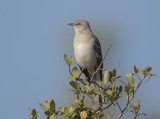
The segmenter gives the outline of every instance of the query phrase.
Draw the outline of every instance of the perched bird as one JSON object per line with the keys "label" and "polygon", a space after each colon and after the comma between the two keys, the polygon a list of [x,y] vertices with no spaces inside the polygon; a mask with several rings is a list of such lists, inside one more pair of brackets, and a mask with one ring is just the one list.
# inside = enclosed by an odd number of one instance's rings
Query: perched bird
{"label": "perched bird", "polygon": [[[89,80],[88,79],[89,83],[93,77],[93,82],[96,82],[96,80],[102,80],[102,70],[99,70],[95,76],[94,75],[102,60],[101,46],[99,41],[97,37],[95,36],[90,27],[89,23],[85,20],[81,20],[83,19],[79,20],[78,20],[73,23],[69,23],[68,25],[73,26],[75,31],[74,41],[73,42],[74,52],[75,58],[81,70]],[[97,110],[98,108],[99,110],[99,103],[102,103],[102,99],[101,96],[94,96],[93,99],[93,109]],[[100,90],[98,86],[96,84],[92,83],[91,86],[96,90]],[[102,69],[103,69],[103,64],[99,67]]]}

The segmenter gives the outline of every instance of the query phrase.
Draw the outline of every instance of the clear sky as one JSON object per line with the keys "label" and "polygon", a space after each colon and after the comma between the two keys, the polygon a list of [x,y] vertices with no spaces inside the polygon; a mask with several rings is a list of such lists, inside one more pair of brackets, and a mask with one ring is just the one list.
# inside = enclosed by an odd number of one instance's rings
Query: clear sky
{"label": "clear sky", "polygon": [[[40,108],[39,103],[44,103],[46,98],[52,99],[53,98],[59,107],[66,104],[66,102],[71,102],[68,97],[72,94],[66,89],[69,88],[67,77],[69,74],[67,70],[67,66],[63,59],[63,54],[73,55],[73,50],[72,43],[74,32],[72,27],[67,26],[67,23],[69,23],[79,19],[85,19],[89,21],[94,33],[97,35],[102,45],[103,53],[107,47],[108,42],[106,34],[110,31],[113,37],[113,49],[111,49],[105,66],[112,67],[116,66],[118,60],[120,60],[121,64],[118,70],[123,76],[123,80],[125,80],[125,75],[128,71],[133,72],[133,65],[135,64],[142,69],[148,66],[152,66],[153,70],[152,72],[157,74],[157,76],[143,86],[136,96],[141,98],[142,102],[142,108],[141,112],[144,112],[148,114],[150,119],[154,119],[160,115],[159,111],[160,103],[159,104],[160,97],[159,93],[160,89],[160,62],[160,12],[160,0],[102,0],[98,1],[84,0],[77,1],[73,0],[13,0],[1,0],[0,3],[0,116],[1,119],[26,119],[30,117],[26,114],[30,113],[27,107],[36,108],[40,115],[40,118],[45,118]],[[145,119],[147,117],[141,117],[141,119]],[[74,58],[74,64],[76,64]]]}

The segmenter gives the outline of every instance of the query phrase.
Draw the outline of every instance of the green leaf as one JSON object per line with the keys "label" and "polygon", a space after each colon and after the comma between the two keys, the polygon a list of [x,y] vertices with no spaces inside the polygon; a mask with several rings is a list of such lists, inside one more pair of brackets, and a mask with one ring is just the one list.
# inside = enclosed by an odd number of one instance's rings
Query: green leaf
{"label": "green leaf", "polygon": [[99,116],[100,118],[104,117],[104,114],[100,113]]}
{"label": "green leaf", "polygon": [[136,81],[135,83],[130,86],[133,88],[137,86],[137,85]]}
{"label": "green leaf", "polygon": [[125,92],[125,96],[128,100],[128,95],[129,97],[129,101],[131,99],[132,95],[132,93],[130,92]]}
{"label": "green leaf", "polygon": [[134,67],[134,72],[137,73],[137,69],[135,64]]}
{"label": "green leaf", "polygon": [[151,76],[156,76],[156,74],[151,74]]}
{"label": "green leaf", "polygon": [[69,109],[70,113],[73,113],[75,109],[72,105]]}
{"label": "green leaf", "polygon": [[125,85],[124,89],[125,87],[125,92],[129,92],[131,88],[131,86],[129,85]]}
{"label": "green leaf", "polygon": [[47,111],[48,110],[41,102],[40,105],[43,111]]}
{"label": "green leaf", "polygon": [[129,106],[132,108],[134,108],[133,104],[129,103]]}
{"label": "green leaf", "polygon": [[51,114],[49,110],[44,112],[46,116],[50,116]]}
{"label": "green leaf", "polygon": [[115,68],[112,72],[112,77],[115,77],[116,75],[116,70]]}
{"label": "green leaf", "polygon": [[108,90],[105,92],[109,95],[112,95],[113,93],[113,91],[112,90]]}
{"label": "green leaf", "polygon": [[55,103],[53,99],[52,99],[50,103],[50,109],[53,110],[54,114],[55,112]]}
{"label": "green leaf", "polygon": [[104,74],[104,80],[103,80],[106,85],[107,83],[108,82],[110,78],[110,74],[108,70],[106,70]]}
{"label": "green leaf", "polygon": [[135,113],[139,111],[140,107],[135,107]]}
{"label": "green leaf", "polygon": [[54,119],[55,117],[56,116],[52,115],[48,118],[50,119]]}
{"label": "green leaf", "polygon": [[93,90],[89,91],[89,94],[93,94],[95,89],[91,89]]}
{"label": "green leaf", "polygon": [[34,117],[38,114],[37,113],[35,109],[33,109],[31,113]]}
{"label": "green leaf", "polygon": [[102,82],[98,80],[96,80],[96,83],[100,85],[102,85]]}
{"label": "green leaf", "polygon": [[140,99],[136,99],[136,101],[138,105],[139,106],[140,106],[141,100]]}
{"label": "green leaf", "polygon": [[112,87],[112,91],[116,90],[115,89],[115,84],[116,84],[118,80],[116,80],[115,82],[114,80]]}
{"label": "green leaf", "polygon": [[87,91],[86,85],[83,85],[83,90],[86,91]]}
{"label": "green leaf", "polygon": [[62,112],[64,112],[65,107],[59,107],[59,111]]}
{"label": "green leaf", "polygon": [[150,79],[152,76],[156,76],[156,74],[154,74],[148,73]]}
{"label": "green leaf", "polygon": [[69,109],[65,108],[64,107],[64,112],[67,117],[68,115],[69,117],[70,113]]}
{"label": "green leaf", "polygon": [[78,75],[78,70],[75,66],[72,70],[73,77],[76,78]]}
{"label": "green leaf", "polygon": [[122,77],[123,76],[117,76],[116,79],[118,79]]}
{"label": "green leaf", "polygon": [[148,66],[146,69],[149,73],[152,69],[153,68]]}
{"label": "green leaf", "polygon": [[134,84],[134,79],[132,73],[128,72],[126,75],[127,81],[130,86]]}
{"label": "green leaf", "polygon": [[79,82],[75,85],[77,85],[77,89],[81,88],[80,87],[80,82]]}
{"label": "green leaf", "polygon": [[71,80],[75,78],[72,76],[68,76],[68,80]]}
{"label": "green leaf", "polygon": [[115,83],[112,87],[112,91],[116,90],[115,89]]}
{"label": "green leaf", "polygon": [[74,100],[74,102],[80,105],[82,105],[82,101],[79,100],[79,99],[75,99],[77,100]]}
{"label": "green leaf", "polygon": [[50,100],[48,99],[46,99],[46,104],[48,109],[50,109]]}
{"label": "green leaf", "polygon": [[89,91],[90,87],[87,85],[83,85],[83,90],[87,92]]}
{"label": "green leaf", "polygon": [[72,87],[76,89],[77,89],[77,84],[73,81],[71,81],[69,82]]}
{"label": "green leaf", "polygon": [[69,88],[70,91],[75,92],[76,90],[72,88]]}
{"label": "green leaf", "polygon": [[144,74],[142,70],[138,69],[137,68],[137,73],[142,74]]}
{"label": "green leaf", "polygon": [[70,62],[68,57],[65,53],[64,58],[64,59],[66,63],[67,64],[68,64],[69,66]]}
{"label": "green leaf", "polygon": [[64,57],[64,61],[65,59],[66,64],[71,65],[72,64],[73,56],[72,56],[69,58],[65,53]]}
{"label": "green leaf", "polygon": [[133,105],[133,104],[129,103],[129,105],[132,109],[132,110],[135,114],[136,110],[134,106]]}
{"label": "green leaf", "polygon": [[73,56],[70,56],[69,60],[70,58],[70,64],[72,64]]}
{"label": "green leaf", "polygon": [[152,76],[152,74],[148,72],[147,72],[149,76],[150,79]]}

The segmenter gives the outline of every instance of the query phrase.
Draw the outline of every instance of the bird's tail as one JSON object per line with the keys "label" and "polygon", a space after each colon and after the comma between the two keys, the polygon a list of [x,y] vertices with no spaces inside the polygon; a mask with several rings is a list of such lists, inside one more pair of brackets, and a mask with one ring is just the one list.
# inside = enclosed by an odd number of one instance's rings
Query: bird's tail
{"label": "bird's tail", "polygon": [[[94,97],[93,95],[92,106],[94,110],[99,110],[101,106],[102,100],[102,96],[100,95],[95,95]],[[98,86],[97,85],[92,83],[91,86],[94,90],[95,88],[95,91],[99,91],[100,90]]]}
{"label": "bird's tail", "polygon": [[[99,110],[101,108],[101,105],[103,101],[102,101],[102,95],[95,95],[95,96],[93,96],[92,105],[93,105],[92,107],[93,107],[94,110]],[[95,83],[92,83],[91,86],[92,89],[95,89],[96,92],[99,92],[102,89],[100,88],[99,84],[96,83],[96,80],[100,80],[100,76],[96,76],[94,77],[93,82],[95,82]],[[96,83],[96,84],[95,84]]]}

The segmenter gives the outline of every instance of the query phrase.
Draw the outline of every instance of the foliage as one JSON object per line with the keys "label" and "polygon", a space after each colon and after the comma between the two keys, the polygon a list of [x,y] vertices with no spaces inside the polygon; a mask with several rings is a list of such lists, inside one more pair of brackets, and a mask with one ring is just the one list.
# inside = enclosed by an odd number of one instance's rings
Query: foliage
{"label": "foliage", "polygon": [[37,111],[34,109],[29,108],[29,109],[31,112],[31,114],[27,114],[30,116],[30,119],[37,119],[38,115],[37,116]]}
{"label": "foliage", "polygon": [[[53,100],[46,99],[46,106],[41,103],[40,102],[40,106],[44,112],[45,116],[46,114],[46,119],[58,119],[63,116],[63,118],[68,119],[100,119],[104,116],[103,111],[111,107],[112,105],[116,105],[119,109],[120,113],[117,119],[121,119],[123,115],[129,112],[133,113],[133,119],[137,118],[140,115],[145,115],[146,117],[146,114],[139,113],[141,102],[142,101],[138,98],[135,100],[137,104],[135,105],[132,103],[134,99],[135,95],[141,84],[147,81],[153,76],[155,76],[156,75],[150,73],[152,68],[148,67],[143,70],[139,69],[134,64],[134,73],[127,72],[126,76],[126,80],[121,80],[122,76],[117,76],[116,71],[118,67],[112,70],[113,71],[106,70],[104,71],[103,80],[104,81],[100,81],[94,82],[101,90],[97,91],[97,90],[91,88],[91,82],[88,82],[87,79],[81,79],[81,76],[82,72],[79,73],[78,69],[74,66],[71,71],[71,66],[73,58],[73,56],[69,57],[65,54],[64,57],[65,61],[68,66],[70,74],[71,75],[67,77],[70,81],[69,83],[71,87],[69,90],[74,93],[77,97],[78,98],[74,100],[74,104],[67,108],[68,107],[59,107],[56,111],[56,106],[54,100],[52,99]],[[104,101],[100,104],[99,105],[100,109],[99,110],[95,110],[86,106],[84,99],[89,96],[90,101],[93,101],[93,96],[97,96],[95,95],[100,95],[103,97]],[[35,109],[31,110],[30,108],[31,114],[29,114],[30,118],[31,119],[37,119],[37,113]],[[126,102],[127,102],[124,107],[121,106],[118,101],[121,97],[126,97]],[[110,119],[111,115],[108,115],[107,119]],[[98,69],[96,70],[100,70],[102,69]]]}

